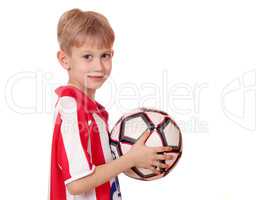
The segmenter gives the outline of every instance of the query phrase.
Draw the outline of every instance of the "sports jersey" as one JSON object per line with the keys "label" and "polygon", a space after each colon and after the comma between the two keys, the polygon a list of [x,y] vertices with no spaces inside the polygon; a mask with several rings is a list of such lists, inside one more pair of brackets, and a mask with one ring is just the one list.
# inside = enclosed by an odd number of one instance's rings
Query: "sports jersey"
{"label": "sports jersey", "polygon": [[96,166],[107,163],[113,160],[109,142],[108,117],[108,113],[102,105],[89,97],[81,90],[74,86],[68,85],[58,87],[55,91],[58,96],[58,99],[55,106],[55,120],[52,139],[51,162],[50,180],[49,189],[49,200],[121,200],[121,196],[118,178],[117,176],[112,178],[103,184],[98,186],[90,191],[77,195],[70,194],[67,189],[66,184],[94,173]]}

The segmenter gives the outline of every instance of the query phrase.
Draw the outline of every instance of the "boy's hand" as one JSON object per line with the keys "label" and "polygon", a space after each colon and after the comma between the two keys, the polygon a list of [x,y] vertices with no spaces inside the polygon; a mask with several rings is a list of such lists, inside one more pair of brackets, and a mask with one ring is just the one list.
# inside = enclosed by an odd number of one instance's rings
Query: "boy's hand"
{"label": "boy's hand", "polygon": [[132,160],[134,166],[139,168],[144,168],[152,170],[155,173],[159,174],[160,172],[161,171],[155,169],[158,168],[166,168],[170,167],[166,164],[160,162],[160,160],[169,160],[173,159],[173,156],[169,155],[164,155],[163,151],[164,152],[171,151],[173,147],[166,146],[160,147],[162,146],[156,147],[149,147],[145,145],[145,143],[150,134],[150,131],[146,130],[143,134],[132,147],[128,153]]}

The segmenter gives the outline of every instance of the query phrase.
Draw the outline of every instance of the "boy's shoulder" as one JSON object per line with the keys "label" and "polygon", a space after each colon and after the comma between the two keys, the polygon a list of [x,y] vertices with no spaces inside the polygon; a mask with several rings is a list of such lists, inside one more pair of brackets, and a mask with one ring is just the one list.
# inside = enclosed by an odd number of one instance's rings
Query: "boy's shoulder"
{"label": "boy's shoulder", "polygon": [[77,100],[80,100],[81,97],[79,92],[73,87],[68,85],[63,85],[65,86],[59,86],[59,87],[55,89],[55,93],[59,96],[57,97],[62,97],[67,96],[71,97]]}
{"label": "boy's shoulder", "polygon": [[80,93],[72,87],[67,85],[63,85],[65,86],[59,86],[59,87],[55,89],[55,93],[57,94],[58,98],[56,104],[56,106],[63,108],[67,107],[68,108],[74,106],[78,107],[78,110],[81,104],[82,98],[80,95]]}
{"label": "boy's shoulder", "polygon": [[94,113],[94,112],[102,114],[105,118],[106,119],[108,120],[108,113],[103,105],[96,101],[91,99],[86,95],[85,96],[84,92],[77,88],[73,86],[69,85],[65,85],[59,87],[55,89],[56,94],[58,95],[58,99],[57,104],[59,104],[60,109],[62,107],[66,109],[73,108],[77,109],[77,111],[83,111],[86,113]]}

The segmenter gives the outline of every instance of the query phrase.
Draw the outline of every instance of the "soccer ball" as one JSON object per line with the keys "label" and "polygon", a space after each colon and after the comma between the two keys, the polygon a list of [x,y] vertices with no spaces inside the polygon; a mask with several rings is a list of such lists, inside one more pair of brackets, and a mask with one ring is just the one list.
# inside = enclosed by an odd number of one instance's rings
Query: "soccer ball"
{"label": "soccer ball", "polygon": [[132,146],[147,129],[149,130],[151,134],[145,143],[145,145],[150,147],[163,146],[173,146],[173,151],[164,152],[164,154],[169,154],[174,156],[173,160],[160,161],[167,164],[170,166],[168,169],[158,169],[162,172],[160,174],[156,174],[151,170],[149,169],[133,167],[129,170],[124,172],[127,176],[140,180],[147,180],[145,181],[154,180],[166,176],[174,167],[176,165],[182,154],[182,137],[181,132],[179,128],[173,119],[166,113],[162,111],[154,109],[144,108],[138,108],[129,112],[125,114],[117,121],[110,134],[110,144],[112,152],[113,158],[115,159],[125,154],[130,150]]}

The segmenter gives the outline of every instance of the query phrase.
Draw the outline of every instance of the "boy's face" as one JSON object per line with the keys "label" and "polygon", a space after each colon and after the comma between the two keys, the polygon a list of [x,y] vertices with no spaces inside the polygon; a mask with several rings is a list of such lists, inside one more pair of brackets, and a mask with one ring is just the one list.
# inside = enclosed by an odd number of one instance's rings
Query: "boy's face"
{"label": "boy's face", "polygon": [[83,89],[91,90],[95,90],[102,86],[102,85],[111,73],[112,63],[113,50],[111,48],[107,49],[108,48],[99,49],[91,46],[87,43],[80,47],[71,47],[71,56],[67,55],[63,52],[58,52],[58,58],[64,68],[68,69],[69,78],[69,82],[75,84]]}

